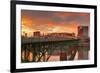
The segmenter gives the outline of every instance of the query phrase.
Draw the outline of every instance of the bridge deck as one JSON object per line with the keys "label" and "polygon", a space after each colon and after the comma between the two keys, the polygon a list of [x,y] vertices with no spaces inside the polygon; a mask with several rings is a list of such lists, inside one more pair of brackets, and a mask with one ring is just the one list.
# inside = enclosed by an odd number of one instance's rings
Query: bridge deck
{"label": "bridge deck", "polygon": [[50,42],[54,41],[52,42],[65,41],[71,41],[69,40],[74,41],[78,40],[78,39],[74,37],[75,38],[69,37],[71,38],[58,38],[60,37],[54,38],[34,38],[30,37],[32,38],[22,38],[21,41],[23,44],[26,43],[32,43],[45,42]]}

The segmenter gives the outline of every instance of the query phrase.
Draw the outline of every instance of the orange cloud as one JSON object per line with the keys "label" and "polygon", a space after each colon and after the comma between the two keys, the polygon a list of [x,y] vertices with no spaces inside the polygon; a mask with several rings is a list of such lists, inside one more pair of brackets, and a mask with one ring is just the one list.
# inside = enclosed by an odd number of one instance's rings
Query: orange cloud
{"label": "orange cloud", "polygon": [[46,34],[47,33],[58,32],[62,32],[75,33],[76,36],[77,34],[77,28],[80,24],[82,26],[86,25],[84,26],[89,26],[90,21],[89,14],[90,13],[83,13],[67,12],[58,12],[42,11],[22,10],[21,17],[22,33],[23,35],[23,32],[29,33],[27,34],[30,36],[34,33],[32,32],[39,31]]}

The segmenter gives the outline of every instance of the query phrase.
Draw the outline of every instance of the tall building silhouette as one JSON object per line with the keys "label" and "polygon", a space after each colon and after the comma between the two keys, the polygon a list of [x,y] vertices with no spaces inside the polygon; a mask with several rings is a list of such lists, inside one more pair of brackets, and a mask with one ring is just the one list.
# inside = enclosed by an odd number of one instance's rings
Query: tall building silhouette
{"label": "tall building silhouette", "polygon": [[88,36],[88,26],[78,26],[78,37],[81,38],[87,38]]}

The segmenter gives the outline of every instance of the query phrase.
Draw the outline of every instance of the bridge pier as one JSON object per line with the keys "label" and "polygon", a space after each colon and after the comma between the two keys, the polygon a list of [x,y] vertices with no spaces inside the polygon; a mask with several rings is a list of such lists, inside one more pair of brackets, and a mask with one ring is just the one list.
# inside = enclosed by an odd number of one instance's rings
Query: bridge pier
{"label": "bridge pier", "polygon": [[85,60],[89,59],[89,53],[88,55],[89,51],[87,50],[79,50],[78,53],[78,60]]}
{"label": "bridge pier", "polygon": [[66,61],[67,59],[67,53],[65,52],[61,52],[60,55],[60,61]]}

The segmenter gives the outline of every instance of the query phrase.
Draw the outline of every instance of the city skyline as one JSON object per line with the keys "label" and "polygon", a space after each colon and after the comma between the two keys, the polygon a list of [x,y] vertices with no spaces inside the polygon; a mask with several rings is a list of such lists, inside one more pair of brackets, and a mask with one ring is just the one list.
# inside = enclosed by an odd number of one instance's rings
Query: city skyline
{"label": "city skyline", "polygon": [[56,32],[63,33],[63,32],[70,33],[75,33],[76,36],[78,32],[77,31],[77,27],[80,26],[88,26],[89,28],[90,22],[90,14],[88,13],[83,13],[67,12],[63,12],[47,11],[38,11],[34,10],[36,11],[32,10],[21,10],[21,22],[22,30],[21,32],[23,36],[23,32],[25,32],[29,35],[27,36],[32,36],[33,34],[33,32],[38,31],[42,31],[40,32],[44,34],[51,33],[58,33]]}

